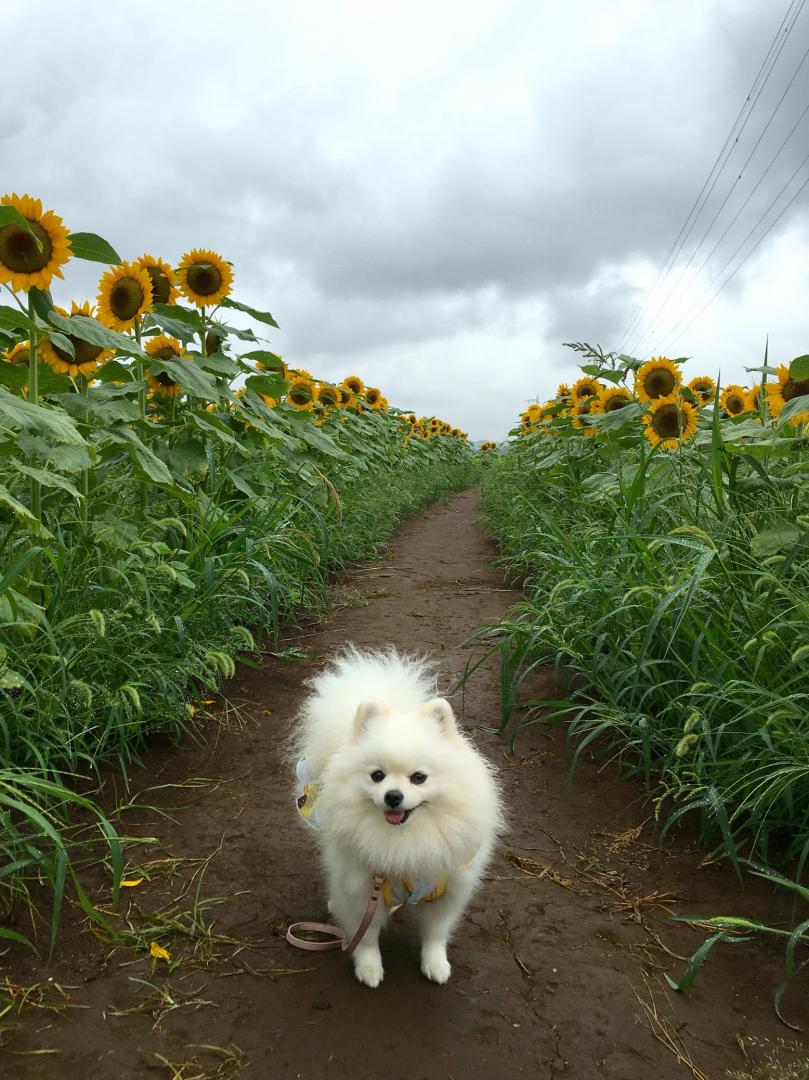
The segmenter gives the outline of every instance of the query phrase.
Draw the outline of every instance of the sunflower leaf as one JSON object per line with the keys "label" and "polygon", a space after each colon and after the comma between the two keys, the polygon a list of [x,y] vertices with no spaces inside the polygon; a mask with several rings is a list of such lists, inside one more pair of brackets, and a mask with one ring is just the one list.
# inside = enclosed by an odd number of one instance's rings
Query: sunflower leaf
{"label": "sunflower leaf", "polygon": [[7,387],[18,394],[22,391],[22,387],[26,385],[28,381],[28,368],[27,364],[11,364],[0,361],[0,384]]}
{"label": "sunflower leaf", "polygon": [[13,430],[22,430],[51,439],[55,442],[83,446],[87,444],[70,418],[61,409],[49,408],[22,400],[0,387],[0,414]]}
{"label": "sunflower leaf", "polygon": [[49,315],[49,321],[54,326],[65,333],[99,347],[112,350],[121,354],[149,360],[133,339],[126,335],[109,329],[96,319],[81,315],[63,316],[52,310]]}
{"label": "sunflower leaf", "polygon": [[84,260],[98,262],[110,265],[119,265],[122,260],[113,247],[106,241],[95,233],[73,232],[68,235],[73,256]]}
{"label": "sunflower leaf", "polygon": [[245,381],[245,387],[260,395],[265,395],[273,397],[277,399],[286,391],[288,384],[285,380],[274,375],[266,374],[262,374],[251,376]]}
{"label": "sunflower leaf", "polygon": [[113,441],[121,443],[126,447],[135,465],[151,480],[157,483],[173,486],[174,482],[171,474],[164,462],[159,459],[149,447],[144,444],[132,430],[123,423],[117,423],[108,432],[109,436]]}
{"label": "sunflower leaf", "polygon": [[28,295],[36,314],[43,320],[47,320],[49,314],[54,308],[53,301],[49,290],[43,290],[33,287],[29,291]]}
{"label": "sunflower leaf", "polygon": [[254,360],[262,364],[267,370],[282,371],[284,367],[284,363],[281,357],[271,351],[265,350],[255,350],[242,354],[239,358],[241,361]]}
{"label": "sunflower leaf", "polygon": [[225,297],[221,302],[222,306],[242,311],[258,321],[275,328],[280,329],[278,324],[270,313],[255,309],[238,301],[233,300],[229,297]]}
{"label": "sunflower leaf", "polygon": [[180,384],[185,392],[193,397],[202,398],[208,401],[218,401],[220,394],[213,377],[189,360],[160,360],[151,360],[149,370],[154,375],[164,372],[175,382]]}
{"label": "sunflower leaf", "polygon": [[56,331],[50,331],[49,336],[50,340],[53,345],[69,355],[75,361],[75,349],[71,340],[66,336]]}
{"label": "sunflower leaf", "polygon": [[0,307],[0,328],[13,330],[18,329],[23,329],[29,332],[34,325],[25,313],[19,309],[4,305]]}
{"label": "sunflower leaf", "polygon": [[16,459],[11,459],[9,463],[16,471],[34,479],[44,486],[52,488],[59,488],[66,491],[77,499],[85,498],[70,480],[58,473],[30,466],[23,463]]}
{"label": "sunflower leaf", "polygon": [[[0,483],[0,505],[6,506],[24,524],[34,532],[46,539],[52,537],[51,533],[42,525],[30,510],[16,499],[4,485]],[[2,618],[2,608],[0,608],[0,618]]]}
{"label": "sunflower leaf", "polygon": [[155,325],[159,328],[171,334],[185,343],[202,332],[203,326],[202,320],[198,312],[190,310],[179,305],[155,304],[147,317],[147,325]]}
{"label": "sunflower leaf", "polygon": [[809,379],[809,353],[795,358],[791,361],[789,369],[790,377],[795,381],[803,381]]}
{"label": "sunflower leaf", "polygon": [[217,321],[218,322],[211,322],[210,326],[212,330],[220,332],[223,337],[229,335],[233,336],[240,340],[255,342],[261,340],[256,336],[252,330],[239,328],[234,327]]}
{"label": "sunflower leaf", "polygon": [[779,426],[791,421],[793,417],[803,413],[809,412],[809,395],[802,395],[788,401],[779,415],[778,420]]}

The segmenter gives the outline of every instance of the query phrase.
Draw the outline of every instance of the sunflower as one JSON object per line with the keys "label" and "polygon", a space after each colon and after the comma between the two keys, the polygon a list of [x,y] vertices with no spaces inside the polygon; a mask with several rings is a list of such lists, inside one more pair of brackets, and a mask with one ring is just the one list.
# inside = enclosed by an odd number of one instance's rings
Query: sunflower
{"label": "sunflower", "polygon": [[318,403],[325,408],[330,408],[339,407],[340,401],[340,396],[337,389],[327,384],[319,384],[318,389]]}
{"label": "sunflower", "polygon": [[529,417],[532,421],[537,420],[542,416],[542,407],[537,403],[531,403],[526,409],[523,415]]}
{"label": "sunflower", "polygon": [[17,343],[8,350],[4,351],[2,355],[5,362],[16,365],[21,364],[27,364],[29,361],[30,351],[29,341],[26,341]]}
{"label": "sunflower", "polygon": [[603,414],[622,409],[633,401],[632,395],[626,387],[610,386],[600,390],[597,398],[591,405],[590,413],[595,414]]}
{"label": "sunflower", "polygon": [[352,394],[356,396],[363,395],[365,388],[363,381],[358,376],[348,376],[342,380],[340,386],[346,389]]}
{"label": "sunflower", "polygon": [[583,377],[575,382],[572,387],[571,394],[573,402],[578,402],[597,395],[603,386],[599,381],[588,377]]}
{"label": "sunflower", "polygon": [[598,428],[588,423],[584,418],[594,411],[592,407],[595,403],[587,399],[576,401],[572,409],[572,425],[580,430],[586,437],[592,437],[598,434]]}
{"label": "sunflower", "polygon": [[147,271],[136,264],[124,263],[110,269],[99,281],[98,304],[100,321],[112,329],[121,332],[125,332],[132,328],[140,317],[152,308],[152,288],[151,279]]}
{"label": "sunflower", "polygon": [[707,376],[700,376],[694,378],[688,383],[688,387],[694,395],[705,404],[709,404],[715,399],[716,389],[716,384],[712,378]]}
{"label": "sunflower", "polygon": [[570,387],[565,383],[560,383],[556,392],[556,398],[566,401],[570,399],[571,393]]}
{"label": "sunflower", "polygon": [[660,445],[664,450],[675,449],[692,438],[697,431],[698,407],[680,398],[676,393],[653,399],[643,419],[644,434],[653,447]]}
{"label": "sunflower", "polygon": [[[72,342],[74,352],[73,356],[48,339],[43,339],[40,345],[40,356],[56,373],[67,374],[74,378],[79,375],[88,376],[94,372],[98,366],[107,360],[112,355],[113,350],[103,349],[65,331],[59,331]],[[87,301],[80,305],[72,301],[70,314],[60,308],[56,309],[58,313],[69,318],[78,315],[88,318],[95,318],[94,310]]]}
{"label": "sunflower", "polygon": [[[794,398],[809,395],[809,379],[797,381],[793,380],[786,365],[779,365],[777,369],[778,382],[766,383],[769,411],[775,416],[779,416],[786,403]],[[795,424],[805,423],[809,421],[809,412],[803,412],[791,418],[790,423]]]}
{"label": "sunflower", "polygon": [[[183,345],[179,341],[166,335],[160,335],[151,339],[144,347],[144,351],[155,361],[183,359],[188,359]],[[182,386],[165,373],[149,374],[150,386],[153,392],[160,393],[170,397],[177,396],[182,393]]]}
{"label": "sunflower", "polygon": [[216,306],[230,293],[233,280],[233,272],[230,264],[215,252],[205,249],[195,249],[183,255],[176,272],[179,287],[184,296],[198,307]]}
{"label": "sunflower", "polygon": [[205,336],[205,355],[210,356],[220,351],[221,348],[226,339],[226,336],[214,330],[209,330]]}
{"label": "sunflower", "polygon": [[286,402],[298,411],[309,411],[314,409],[315,403],[318,399],[318,387],[310,379],[297,377],[290,381],[286,396]]}
{"label": "sunflower", "polygon": [[340,396],[340,404],[342,408],[349,408],[356,402],[356,398],[349,389],[341,385],[336,388]]}
{"label": "sunflower", "polygon": [[736,384],[730,384],[725,388],[720,397],[720,406],[726,416],[734,416],[739,415],[747,411],[748,407],[747,402],[747,390],[741,386]]}
{"label": "sunflower", "polygon": [[271,367],[261,361],[257,361],[255,365],[257,371],[261,371],[266,372],[271,375],[277,376],[284,379],[288,379],[289,373],[287,365],[280,357],[276,357],[280,365]]}
{"label": "sunflower", "polygon": [[[135,265],[146,271],[149,276],[152,287],[152,303],[171,304],[175,303],[178,293],[175,274],[171,265],[164,261],[147,254],[145,254],[136,261]],[[217,349],[209,350],[206,342],[206,351],[211,352]]]}
{"label": "sunflower", "polygon": [[682,380],[681,372],[675,363],[665,357],[653,358],[641,367],[636,374],[634,388],[636,394],[640,401],[645,402],[669,396],[675,392]]}
{"label": "sunflower", "polygon": [[762,397],[762,393],[765,383],[757,383],[746,391],[745,400],[746,410],[754,413],[759,414]]}
{"label": "sunflower", "polygon": [[365,400],[367,404],[372,410],[377,411],[381,410],[384,406],[385,400],[380,389],[373,387],[368,387],[365,392]]}
{"label": "sunflower", "polygon": [[60,268],[71,258],[69,234],[60,217],[50,211],[43,212],[41,200],[25,195],[10,194],[0,198],[0,205],[12,206],[28,221],[30,231],[12,222],[0,228],[0,284],[9,285],[12,290],[26,292],[33,287],[48,290],[53,277],[64,278]]}
{"label": "sunflower", "polygon": [[267,405],[268,408],[272,409],[276,407],[278,403],[277,399],[271,396],[263,394],[259,394],[259,396],[263,402]]}

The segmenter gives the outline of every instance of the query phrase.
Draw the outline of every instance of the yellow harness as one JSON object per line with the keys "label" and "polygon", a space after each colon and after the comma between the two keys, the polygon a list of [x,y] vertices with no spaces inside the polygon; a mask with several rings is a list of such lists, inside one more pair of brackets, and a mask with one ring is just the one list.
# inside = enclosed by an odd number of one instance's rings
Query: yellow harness
{"label": "yellow harness", "polygon": [[[386,878],[383,883],[382,893],[385,904],[388,908],[394,908],[409,904],[425,903],[438,899],[444,895],[446,888],[446,878],[441,878],[431,882],[414,882],[410,879],[394,879]],[[296,773],[302,789],[296,799],[296,807],[301,818],[312,828],[318,828],[317,804],[319,793],[315,779],[311,777],[306,765],[306,758],[301,758],[296,767]],[[476,852],[463,864],[461,868],[469,866],[475,858]]]}

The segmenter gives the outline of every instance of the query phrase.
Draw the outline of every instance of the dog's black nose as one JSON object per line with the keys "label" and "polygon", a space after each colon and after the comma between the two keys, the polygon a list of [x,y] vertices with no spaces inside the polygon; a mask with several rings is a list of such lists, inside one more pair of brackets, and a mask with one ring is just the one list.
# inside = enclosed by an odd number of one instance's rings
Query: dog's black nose
{"label": "dog's black nose", "polygon": [[388,790],[384,796],[384,800],[387,805],[392,808],[397,808],[402,802],[404,797],[401,791],[395,790]]}

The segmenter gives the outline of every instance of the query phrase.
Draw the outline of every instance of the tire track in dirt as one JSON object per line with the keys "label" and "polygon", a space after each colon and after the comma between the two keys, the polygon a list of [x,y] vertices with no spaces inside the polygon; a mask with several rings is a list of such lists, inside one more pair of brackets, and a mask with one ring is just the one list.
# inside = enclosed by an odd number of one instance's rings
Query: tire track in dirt
{"label": "tire track in dirt", "polygon": [[[399,530],[385,559],[355,569],[337,591],[338,606],[327,624],[306,628],[284,644],[307,651],[298,663],[265,656],[258,671],[242,666],[227,693],[249,717],[244,730],[223,731],[212,746],[153,747],[134,786],[180,784],[191,774],[216,780],[207,794],[167,818],[148,811],[128,812],[123,824],[130,836],[160,835],[160,849],[144,848],[140,859],[202,860],[216,851],[205,869],[200,896],[228,898],[208,911],[217,939],[196,941],[209,963],[180,965],[168,980],[160,962],[95,941],[74,911],[69,914],[55,960],[47,967],[17,955],[5,970],[19,985],[50,977],[68,986],[72,1009],[54,1014],[28,1009],[4,1041],[9,1051],[56,1050],[54,1057],[0,1056],[9,1080],[172,1077],[156,1054],[175,1064],[197,1061],[179,1076],[318,1078],[384,1076],[393,1080],[492,1080],[503,1077],[648,1078],[721,1077],[726,1069],[743,1065],[749,1035],[777,1038],[785,1033],[772,1014],[771,993],[781,976],[777,959],[749,945],[717,949],[687,997],[664,991],[663,970],[678,974],[684,965],[671,955],[693,953],[703,935],[665,922],[666,908],[682,912],[775,914],[767,886],[742,888],[725,868],[698,869],[702,854],[686,847],[660,855],[655,848],[651,815],[643,790],[585,759],[571,787],[562,731],[531,726],[519,739],[515,756],[493,731],[499,719],[498,670],[489,661],[452,700],[462,722],[501,770],[512,827],[449,952],[454,974],[446,987],[433,986],[420,975],[414,922],[403,912],[383,942],[386,976],[375,992],[355,982],[349,961],[336,954],[308,955],[289,949],[280,934],[289,919],[326,917],[310,833],[297,822],[281,746],[305,692],[302,683],[342,643],[428,651],[441,663],[441,691],[450,690],[476,650],[462,643],[482,624],[495,623],[518,597],[490,564],[496,554],[479,521],[479,494],[471,489],[429,509]],[[148,912],[187,890],[177,910],[189,908],[201,863],[179,862],[174,875],[145,882],[124,899]],[[241,1048],[242,1064],[200,1049],[200,1044]],[[693,1059],[696,1072],[677,1060],[667,1038]],[[550,676],[543,672],[532,689],[538,694],[551,690]],[[156,990],[146,989],[132,978],[149,979]],[[132,907],[132,925],[144,925]]]}

